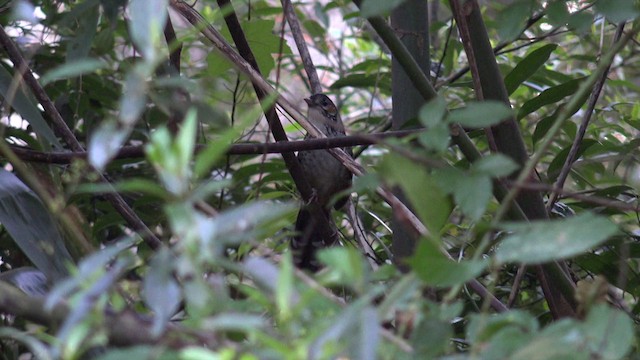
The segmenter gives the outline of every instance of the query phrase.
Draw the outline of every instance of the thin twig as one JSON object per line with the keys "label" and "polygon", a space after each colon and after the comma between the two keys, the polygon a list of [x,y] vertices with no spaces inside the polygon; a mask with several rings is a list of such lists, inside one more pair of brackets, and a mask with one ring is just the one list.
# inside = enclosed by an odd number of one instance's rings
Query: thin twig
{"label": "thin twig", "polygon": [[[609,208],[617,209],[623,211],[627,211],[640,212],[640,205],[636,204],[630,204],[622,201],[596,196],[591,196],[554,187],[555,186],[538,183],[527,183],[527,182],[519,184],[515,182],[508,182],[510,186],[517,186],[523,189],[532,190],[553,191],[565,198],[570,198],[584,202]],[[634,202],[637,202],[637,199],[633,199]]]}
{"label": "thin twig", "polygon": [[[190,338],[183,335],[190,330],[178,324],[171,322],[166,325],[166,330],[158,336],[153,332],[153,317],[145,315],[141,315],[134,311],[126,310],[116,313],[104,310],[101,319],[103,325],[101,328],[110,344],[122,346],[148,344],[161,344],[171,348],[178,348],[206,344],[213,347],[218,345],[215,334],[201,332],[194,334],[196,338]],[[70,309],[67,304],[59,304],[47,311],[45,307],[45,299],[30,297],[8,283],[0,282],[0,312],[9,314],[27,319],[36,323],[48,326],[61,324],[69,315]]]}
{"label": "thin twig", "polygon": [[510,309],[514,304],[518,295],[521,283],[523,277],[526,272],[526,265],[522,265],[518,267],[515,278],[514,278],[512,287],[508,298],[507,305]]}
{"label": "thin twig", "polygon": [[376,255],[368,241],[366,234],[363,228],[361,220],[358,216],[354,200],[350,198],[346,205],[347,207],[347,213],[349,218],[352,225],[354,236],[357,240],[357,241],[365,255],[373,271],[378,270],[379,266],[376,260]]}
{"label": "thin twig", "polygon": [[[608,76],[611,65],[609,62],[603,71],[595,85],[591,93],[586,111],[585,111],[577,134],[575,138],[559,175],[553,187],[559,189],[563,188],[565,182],[577,157],[578,151],[586,133],[587,128],[593,114],[595,107]],[[547,208],[548,212],[553,206],[557,199],[558,193],[552,190],[547,203]],[[618,42],[622,36],[625,24],[623,21],[617,28],[614,37],[614,44]]]}
{"label": "thin twig", "polygon": [[323,91],[316,69],[303,36],[299,21],[290,0],[281,0],[285,17],[289,26],[305,70],[310,83],[311,88],[314,94],[322,93]]}

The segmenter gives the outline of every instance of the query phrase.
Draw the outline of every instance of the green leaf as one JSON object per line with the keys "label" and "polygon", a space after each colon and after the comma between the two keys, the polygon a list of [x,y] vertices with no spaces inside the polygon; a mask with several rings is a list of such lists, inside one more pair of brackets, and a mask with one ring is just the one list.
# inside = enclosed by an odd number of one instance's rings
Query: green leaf
{"label": "green leaf", "polygon": [[[273,54],[288,55],[292,53],[287,43],[282,41],[280,37],[274,33],[275,21],[270,19],[261,19],[257,17],[252,17],[250,21],[242,21],[242,29],[260,70],[265,77],[275,68],[275,62]],[[221,32],[224,37],[231,41],[232,38],[226,26]]]}
{"label": "green leaf", "polygon": [[414,354],[419,354],[422,359],[431,359],[444,358],[441,355],[445,354],[450,345],[450,340],[453,336],[452,318],[446,313],[453,313],[457,312],[456,316],[460,315],[456,308],[462,309],[461,303],[447,304],[441,305],[427,302],[423,313],[423,317],[412,331],[410,340],[414,349]]}
{"label": "green leaf", "polygon": [[556,0],[548,3],[546,10],[547,17],[552,25],[557,26],[565,26],[570,17],[570,14],[567,8],[567,4],[565,0]]}
{"label": "green leaf", "polygon": [[538,323],[532,315],[524,311],[517,310],[513,310],[505,313],[488,315],[484,314],[475,314],[471,316],[467,332],[468,340],[472,342],[473,349],[481,350],[482,359],[507,359],[512,353],[525,346],[530,342],[532,335],[536,333],[538,329]]}
{"label": "green leaf", "polygon": [[437,125],[443,123],[443,120],[446,114],[446,101],[442,96],[438,96],[438,97],[428,102],[424,105],[421,108],[418,115],[420,121],[424,126],[429,127]]}
{"label": "green leaf", "polygon": [[497,101],[483,101],[481,102],[471,102],[465,107],[451,111],[447,119],[448,122],[453,123],[458,123],[462,126],[472,128],[483,128],[497,124],[513,115],[512,110],[507,106],[501,102]]}
{"label": "green leaf", "polygon": [[473,175],[469,176],[464,176],[457,179],[457,188],[453,195],[455,202],[459,205],[461,210],[473,220],[476,221],[480,219],[484,213],[488,204],[492,197],[492,184],[491,180],[488,176],[478,175]]}
{"label": "green leaf", "polygon": [[566,319],[553,323],[531,339],[529,343],[521,347],[508,358],[512,359],[616,359],[626,359],[629,351],[634,342],[634,332],[633,321],[625,314],[619,310],[610,308],[607,304],[598,304],[592,308],[584,322],[579,322],[572,319]]}
{"label": "green leaf", "polygon": [[505,313],[488,315],[486,314],[475,314],[471,316],[467,330],[467,336],[468,340],[474,343],[482,343],[489,340],[502,330],[507,329],[511,331],[516,330],[523,333],[527,333],[531,334],[537,332],[539,327],[538,323],[532,315],[524,311],[518,310],[513,310]]}
{"label": "green leaf", "polygon": [[[100,0],[89,0],[82,3],[78,6],[74,6],[69,14],[70,20],[78,25],[74,32],[75,36],[71,38],[68,44],[68,51],[66,55],[67,62],[77,61],[85,58],[88,56],[93,44],[97,43],[96,34],[99,27],[99,22],[101,14]],[[101,28],[101,32],[107,32],[109,31]]]}
{"label": "green leaf", "polygon": [[[96,360],[110,360],[133,359],[144,359],[165,360],[183,359],[177,352],[170,350],[166,350],[158,347],[154,347],[146,345],[139,345],[121,349],[111,348],[105,348],[104,353],[99,354],[96,358]],[[210,357],[208,358],[202,358],[208,360],[217,358],[213,357]],[[184,351],[193,348],[186,348]]]}
{"label": "green leaf", "polygon": [[446,222],[451,211],[451,205],[449,200],[442,190],[435,182],[423,167],[403,157],[394,154],[390,154],[385,157],[380,165],[380,173],[387,180],[393,184],[398,184],[409,197],[420,219],[432,233],[438,234]]}
{"label": "green leaf", "polygon": [[434,125],[423,131],[418,135],[418,139],[425,148],[430,149],[438,153],[442,153],[446,151],[449,147],[450,143],[450,129],[448,124],[444,123],[440,123]]}
{"label": "green leaf", "polygon": [[99,128],[90,139],[88,149],[89,154],[88,159],[90,164],[101,171],[116,154],[124,143],[128,138],[134,126],[145,108],[147,100],[146,92],[147,88],[146,76],[149,67],[144,64],[139,64],[126,74],[124,90],[120,99],[120,110],[118,116],[118,121],[108,119],[102,122]]}
{"label": "green leaf", "polygon": [[294,273],[293,275],[294,267],[291,252],[283,254],[280,268],[278,273],[278,277],[275,295],[276,304],[279,310],[278,315],[281,319],[288,319],[291,315],[291,309],[294,303]]}
{"label": "green leaf", "polygon": [[546,63],[553,51],[557,48],[557,44],[548,44],[532,51],[521,61],[516,66],[510,73],[506,75],[504,80],[507,91],[510,95],[526,80],[536,72],[541,67]]}
{"label": "green leaf", "polygon": [[488,204],[492,197],[492,185],[491,178],[487,175],[481,173],[465,172],[456,168],[446,168],[444,169],[439,169],[434,173],[434,177],[439,187],[445,190],[448,194],[452,194],[455,202],[465,214],[475,221],[481,218],[485,211]]}
{"label": "green leaf", "polygon": [[493,177],[502,177],[510,175],[519,168],[518,164],[508,156],[499,153],[497,154],[493,154],[483,157],[472,164],[471,171],[475,173],[487,175]]}
{"label": "green leaf", "polygon": [[[232,360],[236,359],[253,360],[253,357],[245,357],[236,355],[236,351],[232,348],[226,348],[222,347],[218,350],[214,351],[205,348],[193,346],[181,348],[179,353],[166,360],[178,359],[183,360]],[[130,357],[124,356],[120,358],[114,358],[117,360],[127,358],[133,359],[136,358],[141,359],[144,357],[136,357],[134,356]],[[165,360],[161,358],[155,360]]]}
{"label": "green leaf", "polygon": [[536,360],[559,359],[584,360],[592,359],[582,343],[584,339],[583,335],[579,328],[579,323],[572,319],[563,319],[548,326],[541,332],[531,339],[529,343],[522,346],[508,358],[518,360]]}
{"label": "green leaf", "polygon": [[550,88],[544,91],[536,97],[524,103],[518,112],[517,119],[519,120],[531,113],[545,106],[559,101],[575,93],[579,86],[580,82],[584,80],[584,78],[578,78]]}
{"label": "green leaf", "polygon": [[151,137],[151,142],[147,144],[146,153],[149,160],[153,165],[161,180],[165,188],[171,193],[175,195],[185,195],[190,188],[191,172],[191,161],[195,147],[195,140],[197,128],[196,114],[194,110],[190,110],[186,116],[182,126],[174,141],[166,128],[162,128],[153,133]]}
{"label": "green leaf", "polygon": [[624,359],[634,343],[634,323],[625,313],[617,309],[613,309],[606,304],[597,304],[590,311],[582,327],[585,337],[584,341],[591,351],[592,358],[611,359]]}
{"label": "green leaf", "polygon": [[[557,155],[551,162],[548,167],[547,172],[547,177],[549,182],[554,182],[557,178],[560,173],[561,169],[565,162],[571,149],[571,144],[560,151]],[[598,143],[596,140],[590,139],[583,139],[579,146],[577,151],[575,160],[578,160],[583,153],[592,146]]]}
{"label": "green leaf", "polygon": [[269,294],[277,292],[279,289],[279,282],[282,276],[289,276],[287,275],[281,275],[281,271],[271,262],[262,257],[252,256],[245,260],[242,267],[244,273],[252,277],[254,282],[267,292]]}
{"label": "green leaf", "polygon": [[58,80],[71,78],[94,72],[99,69],[105,68],[108,64],[102,60],[92,59],[84,59],[68,62],[49,71],[42,77],[40,81],[43,86]]}
{"label": "green leaf", "polygon": [[151,332],[153,336],[159,336],[164,330],[170,318],[174,315],[180,304],[181,300],[181,290],[173,274],[173,267],[174,257],[168,249],[163,248],[156,253],[152,259],[148,270],[143,282],[143,298],[145,302],[154,313],[153,322]]}
{"label": "green leaf", "polygon": [[379,328],[376,311],[369,305],[371,300],[368,296],[364,296],[351,303],[331,320],[328,327],[322,331],[309,346],[306,358],[312,359],[329,358],[335,358],[338,353],[332,354],[342,347],[347,347],[348,358],[353,359],[369,359],[370,350],[363,349],[363,345],[368,343],[370,347],[376,348],[379,336]]}
{"label": "green leaf", "polygon": [[329,271],[322,276],[323,283],[327,283],[340,285],[349,286],[361,293],[366,290],[367,281],[366,264],[360,252],[354,248],[342,247],[325,248],[318,252],[317,256],[320,261],[327,266]]}
{"label": "green leaf", "polygon": [[147,96],[146,94],[148,86],[146,81],[147,69],[144,64],[140,64],[127,73],[123,91],[120,101],[120,112],[118,117],[123,126],[129,127],[133,126],[137,121],[145,108],[147,100]]}
{"label": "green leaf", "polygon": [[167,16],[168,0],[130,0],[127,9],[129,27],[132,40],[136,46],[136,50],[139,50],[146,62],[153,63],[159,56],[158,50],[163,40],[163,31]]}
{"label": "green leaf", "polygon": [[155,181],[143,178],[132,178],[132,179],[120,181],[116,183],[87,183],[78,185],[74,190],[74,194],[101,194],[117,192],[129,192],[134,193],[136,192],[148,195],[161,199],[168,200],[169,198],[168,194],[164,188]]}
{"label": "green leaf", "polygon": [[372,306],[367,306],[360,312],[355,331],[353,332],[355,335],[355,341],[351,341],[350,352],[352,359],[375,359],[377,356],[377,350],[379,346],[380,339],[379,322],[375,308]]}
{"label": "green leaf", "polygon": [[495,254],[496,261],[500,263],[515,262],[526,264],[535,264],[568,258],[582,253],[602,243],[617,232],[617,226],[605,218],[596,216],[587,212],[580,215],[560,220],[542,221],[536,221],[528,223],[507,223],[500,226],[505,230],[514,232],[500,242]]}
{"label": "green leaf", "polygon": [[238,331],[250,333],[255,332],[266,325],[266,320],[261,315],[238,313],[223,313],[211,318],[205,319],[202,322],[203,329],[210,331]]}
{"label": "green leaf", "polygon": [[575,32],[582,35],[587,33],[590,29],[594,21],[594,13],[592,12],[580,11],[572,13],[568,21],[568,27],[574,29]]}
{"label": "green leaf", "polygon": [[361,16],[365,18],[387,14],[396,7],[407,0],[363,0],[360,8]]}
{"label": "green leaf", "polygon": [[265,77],[275,68],[275,62],[273,54],[288,55],[293,54],[286,42],[283,42],[279,35],[274,34],[275,20],[253,19],[243,23],[243,30],[261,71]]}
{"label": "green leaf", "polygon": [[38,197],[18,178],[14,174],[0,168],[0,222],[9,233],[15,242],[22,251],[37,268],[53,280],[57,281],[68,275],[67,267],[73,263],[72,259],[65,246],[63,238],[48,211],[43,205]]}
{"label": "green leaf", "polygon": [[532,141],[534,146],[541,140],[546,136],[549,130],[557,118],[556,113],[552,115],[544,118],[537,123],[534,132],[532,136]]}
{"label": "green leaf", "polygon": [[[52,146],[57,149],[62,149],[62,146],[58,139],[43,117],[34,100],[31,92],[20,86],[14,94],[10,104],[20,115],[24,119],[32,126],[38,137],[47,141],[43,141],[45,146]],[[12,75],[7,71],[5,67],[0,65],[0,93],[3,97],[3,101],[7,101],[9,89],[11,88],[14,80]]]}
{"label": "green leaf", "polygon": [[489,263],[485,260],[465,260],[458,262],[453,261],[444,256],[435,245],[428,241],[421,241],[418,246],[414,255],[407,260],[408,263],[419,278],[430,286],[445,287],[453,286],[463,284],[473,279],[481,274]]}
{"label": "green leaf", "polygon": [[[252,124],[255,120],[263,112],[262,107],[251,107],[245,112],[240,113],[237,117],[240,121],[236,121],[235,125],[220,132],[215,140],[210,143],[201,151],[197,155],[195,159],[194,170],[194,178],[201,178],[208,175],[213,165],[220,160],[234,140],[241,134],[244,129]],[[272,94],[261,100],[264,107],[269,107],[276,99],[276,95]],[[261,168],[259,172],[264,171]]]}
{"label": "green leaf", "polygon": [[32,267],[26,266],[6,271],[0,272],[0,282],[6,282],[11,284],[26,294],[33,298],[42,297],[46,295],[49,289],[49,280],[43,272]]}
{"label": "green leaf", "polygon": [[129,135],[129,129],[121,127],[115,119],[106,119],[94,133],[89,140],[88,149],[88,162],[94,167],[99,170],[104,169],[109,162],[113,159],[120,149],[123,143],[125,142]]}
{"label": "green leaf", "polygon": [[525,26],[528,18],[534,9],[532,8],[535,4],[533,0],[519,0],[508,4],[498,15],[496,23],[498,24],[498,33],[503,42],[507,42],[517,37]]}
{"label": "green leaf", "polygon": [[390,72],[386,71],[373,74],[353,73],[344,76],[333,83],[330,87],[330,89],[340,89],[345,87],[364,88],[370,88],[374,87],[389,93],[391,89],[391,76]]}
{"label": "green leaf", "polygon": [[[197,225],[197,229],[202,245],[211,248],[211,253],[219,253],[229,245],[237,245],[250,239],[271,236],[277,231],[281,231],[284,223],[293,211],[295,207],[291,204],[262,201],[260,202],[252,202],[224,212],[213,219],[202,219]],[[202,255],[206,255],[204,251]],[[210,261],[215,259],[207,259]]]}
{"label": "green leaf", "polygon": [[636,0],[600,0],[595,3],[596,10],[604,15],[610,22],[617,23],[624,21],[632,20],[640,16],[640,6]]}

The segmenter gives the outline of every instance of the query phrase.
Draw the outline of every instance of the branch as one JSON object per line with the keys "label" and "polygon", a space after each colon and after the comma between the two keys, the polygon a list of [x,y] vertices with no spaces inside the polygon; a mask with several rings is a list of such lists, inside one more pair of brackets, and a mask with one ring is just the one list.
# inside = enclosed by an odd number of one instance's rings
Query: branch
{"label": "branch", "polygon": [[[182,43],[178,42],[176,36],[175,31],[170,16],[167,16],[164,29],[164,34],[167,45],[170,51],[168,61],[168,76],[176,78],[180,76],[180,61],[182,49]],[[172,96],[172,106],[169,106],[170,115],[167,126],[173,135],[176,135],[184,117],[183,111],[180,107],[181,103],[187,103],[190,98],[190,94],[181,87],[176,88],[171,90]]]}
{"label": "branch", "polygon": [[[508,94],[493,51],[478,3],[474,0],[450,0],[449,2],[456,21],[471,71],[476,97],[480,100],[497,100],[510,107]],[[536,267],[539,281],[554,318],[575,315],[575,304],[573,292],[573,283],[564,268],[560,264],[553,262]],[[507,155],[522,167],[528,164],[528,154],[518,124],[512,115],[496,125],[484,130],[492,150]],[[524,212],[527,220],[548,218],[542,197],[538,191],[521,191],[512,188],[501,200],[500,207],[491,224],[494,228],[507,213],[513,203],[519,205]],[[474,254],[474,258],[479,258],[487,250],[491,243],[488,231],[483,236]],[[527,180],[532,176],[530,171],[523,171],[520,175],[526,175]],[[515,172],[508,177],[513,178],[519,175]]]}
{"label": "branch", "polygon": [[[236,53],[224,40],[217,31],[206,22],[199,13],[181,1],[172,1],[172,6],[193,25],[198,28],[203,27],[201,31],[225,56],[229,58],[233,64],[239,65],[250,74],[253,86],[257,96],[264,108],[264,113],[272,134],[277,142],[288,142],[287,136],[274,106],[263,102],[274,91],[271,87],[263,78],[253,53],[244,34],[230,0],[218,0],[218,4],[221,9],[226,9],[225,21],[240,54]],[[297,159],[292,152],[283,152],[282,156],[296,186],[305,202],[309,202],[312,198],[312,189],[308,183]]]}
{"label": "branch", "polygon": [[[399,38],[398,38],[393,30],[381,16],[375,16],[367,19],[377,33],[389,48],[392,54],[399,62],[408,76],[412,81],[415,87],[426,101],[428,101],[436,97],[437,93],[429,80],[416,61]],[[354,0],[353,2],[359,7],[361,7],[362,0]]]}
{"label": "branch", "polygon": [[302,33],[298,19],[290,0],[281,0],[285,16],[298,50],[301,59],[309,80],[313,94],[322,93],[323,91],[317,72]]}
{"label": "branch", "polygon": [[[382,144],[384,139],[392,137],[401,138],[413,134],[417,134],[420,130],[405,130],[363,135],[353,135],[341,137],[302,140],[298,141],[284,141],[273,143],[244,143],[232,144],[226,152],[227,155],[240,155],[286,153],[304,150],[312,150],[349,147],[360,145]],[[69,164],[75,159],[86,159],[88,155],[87,151],[77,152],[44,152],[13,145],[11,148],[15,154],[23,160],[31,162],[58,164]],[[138,146],[123,146],[114,159],[144,158],[145,154],[144,145]],[[199,152],[206,148],[206,145],[198,144],[195,152]],[[406,154],[410,156],[415,154]]]}
{"label": "branch", "polygon": [[[125,346],[145,344],[162,344],[174,348],[184,347],[190,345],[201,345],[205,339],[213,339],[215,336],[200,334],[197,339],[186,340],[185,331],[181,326],[170,323],[164,333],[156,338],[152,334],[152,319],[131,311],[124,311],[119,313],[104,313],[103,329],[107,334],[110,343],[119,346]],[[43,325],[60,325],[69,315],[68,305],[58,304],[50,311],[45,310],[44,299],[30,297],[8,283],[0,281],[0,313],[10,314]],[[213,341],[209,340],[210,346],[214,345]]]}
{"label": "branch", "polygon": [[[611,67],[610,62],[603,71],[600,77],[596,83],[591,93],[586,111],[585,111],[577,134],[573,142],[564,164],[558,177],[554,185],[555,189],[562,189],[571,169],[573,164],[576,160],[578,151],[584,137],[596,104],[605,83]],[[547,208],[548,212],[552,208],[558,197],[558,192],[553,190],[549,197],[547,204]],[[620,40],[623,33],[625,23],[623,21],[617,28],[614,37],[614,43],[616,43]]]}
{"label": "branch", "polygon": [[[580,193],[570,191],[550,185],[539,183],[526,183],[518,184],[514,182],[509,182],[509,185],[514,186],[518,186],[524,189],[536,190],[553,192],[564,198],[569,198],[588,203],[609,208],[613,208],[622,211],[640,212],[640,205],[628,203],[623,201],[613,199],[599,196],[587,195]],[[634,202],[637,202],[638,198],[633,198]]]}

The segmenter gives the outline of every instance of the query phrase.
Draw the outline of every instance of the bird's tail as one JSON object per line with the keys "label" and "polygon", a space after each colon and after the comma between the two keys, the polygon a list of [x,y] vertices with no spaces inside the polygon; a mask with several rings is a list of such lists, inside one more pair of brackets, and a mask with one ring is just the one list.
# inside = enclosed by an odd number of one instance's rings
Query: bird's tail
{"label": "bird's tail", "polygon": [[294,261],[299,268],[315,271],[319,269],[320,265],[316,258],[316,252],[320,249],[331,246],[338,241],[338,232],[334,222],[328,210],[319,208],[315,209],[311,209],[307,207],[302,207],[298,214],[295,227],[296,234],[292,240],[291,246],[293,251]]}

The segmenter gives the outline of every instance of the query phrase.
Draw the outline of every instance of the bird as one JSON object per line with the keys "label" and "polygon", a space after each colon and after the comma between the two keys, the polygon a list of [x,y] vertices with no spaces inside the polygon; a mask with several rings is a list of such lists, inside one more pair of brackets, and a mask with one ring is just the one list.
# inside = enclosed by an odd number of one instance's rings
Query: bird
{"label": "bird", "polygon": [[[338,240],[338,232],[331,215],[331,202],[335,195],[351,187],[352,183],[352,173],[327,150],[307,150],[298,152],[297,157],[306,179],[313,191],[312,200],[319,205],[320,211],[312,211],[307,204],[303,204],[298,213],[295,226],[295,234],[291,244],[294,254],[295,264],[300,268],[315,271],[319,269],[319,265],[315,256],[317,250],[334,245]],[[308,120],[327,137],[334,137],[345,136],[345,128],[343,124],[337,107],[326,94],[318,93],[304,99],[308,106]],[[333,202],[333,208],[339,210],[345,205],[348,199],[348,194]],[[344,149],[349,155],[353,156],[350,148]],[[304,139],[311,138],[308,133]]]}

